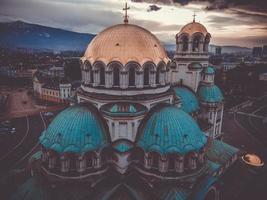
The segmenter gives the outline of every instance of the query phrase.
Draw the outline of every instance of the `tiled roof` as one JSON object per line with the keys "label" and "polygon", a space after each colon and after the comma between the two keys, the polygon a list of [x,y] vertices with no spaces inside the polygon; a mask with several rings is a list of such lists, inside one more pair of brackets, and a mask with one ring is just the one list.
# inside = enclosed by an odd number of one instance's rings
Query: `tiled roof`
{"label": "tiled roof", "polygon": [[201,149],[205,145],[207,141],[206,137],[200,129],[195,121],[186,113],[180,109],[174,106],[169,106],[165,106],[152,112],[147,121],[143,122],[145,123],[140,133],[140,137],[137,143],[137,145],[144,149],[146,151],[156,151],[160,153],[176,153],[185,154],[191,151],[197,151]]}
{"label": "tiled roof", "polygon": [[102,121],[98,119],[95,113],[86,106],[77,105],[77,106],[70,107],[60,113],[52,122],[47,129],[42,134],[40,138],[40,142],[45,148],[54,150],[59,153],[66,152],[73,152],[78,153],[90,151],[95,150],[104,146],[107,144],[107,136],[104,130],[103,126]]}
{"label": "tiled roof", "polygon": [[199,105],[198,100],[194,93],[189,89],[185,87],[179,86],[173,88],[177,97],[181,99],[181,109],[186,112],[189,113],[191,113],[197,111],[199,109]]}

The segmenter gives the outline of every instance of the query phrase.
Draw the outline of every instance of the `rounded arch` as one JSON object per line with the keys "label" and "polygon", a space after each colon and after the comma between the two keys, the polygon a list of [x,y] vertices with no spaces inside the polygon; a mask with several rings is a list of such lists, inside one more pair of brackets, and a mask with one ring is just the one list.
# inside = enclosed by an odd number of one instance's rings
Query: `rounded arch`
{"label": "rounded arch", "polygon": [[88,70],[92,70],[92,66],[90,62],[91,61],[85,60],[84,63],[84,68]]}
{"label": "rounded arch", "polygon": [[110,71],[112,71],[113,81],[113,86],[118,87],[120,86],[120,74],[123,69],[123,65],[119,62],[116,61],[112,62],[108,65],[107,69]]}
{"label": "rounded arch", "polygon": [[185,52],[186,51],[188,51],[189,47],[189,35],[184,33],[185,34],[183,34],[180,36],[179,36],[178,40],[181,46],[181,50]]}
{"label": "rounded arch", "polygon": [[151,73],[152,71],[156,71],[156,67],[154,63],[150,62],[146,62],[143,66],[143,72],[144,76],[143,74],[144,81],[143,79],[144,86],[148,86],[150,85]]}
{"label": "rounded arch", "polygon": [[191,38],[192,44],[192,51],[195,52],[199,52],[201,48],[200,45],[202,42],[203,44],[204,36],[203,34],[198,32],[198,33],[193,34]]}
{"label": "rounded arch", "polygon": [[104,63],[100,61],[98,61],[94,63],[94,69],[99,71],[99,84],[101,85],[105,85],[105,69],[106,67]]}
{"label": "rounded arch", "polygon": [[141,67],[137,62],[130,62],[126,64],[126,69],[128,72],[129,84],[130,88],[131,86],[135,86],[136,84],[136,71],[140,71]]}
{"label": "rounded arch", "polygon": [[217,190],[213,185],[211,188],[210,187],[205,197],[205,200],[216,200],[217,198],[217,194],[216,196]]}

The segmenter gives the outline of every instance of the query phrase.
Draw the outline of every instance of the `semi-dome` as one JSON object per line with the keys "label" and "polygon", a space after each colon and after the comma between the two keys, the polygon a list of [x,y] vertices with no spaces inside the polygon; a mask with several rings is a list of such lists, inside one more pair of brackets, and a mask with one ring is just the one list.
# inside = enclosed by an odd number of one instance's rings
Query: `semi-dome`
{"label": "semi-dome", "polygon": [[169,60],[165,51],[159,40],[149,31],[139,26],[130,24],[118,24],[120,25],[115,25],[108,28],[99,33],[91,42],[88,47],[83,58],[82,59],[83,61],[88,60],[92,64],[97,61],[101,61],[107,64],[113,61],[117,61],[124,65],[131,61],[137,62],[141,65],[148,61],[158,64],[162,60],[166,65]]}
{"label": "semi-dome", "polygon": [[39,140],[42,145],[47,149],[50,149],[60,153],[70,152],[75,153],[81,153],[96,150],[106,146],[108,142],[108,138],[105,130],[104,125],[101,120],[97,115],[95,110],[91,107],[79,105],[73,106],[66,109],[56,116],[56,117],[48,127],[42,134]]}
{"label": "semi-dome", "polygon": [[192,22],[187,24],[182,28],[178,34],[179,35],[186,33],[187,34],[190,36],[196,33],[202,33],[205,37],[208,33],[209,34],[207,30],[204,25],[203,25],[200,23],[194,21]]}
{"label": "semi-dome", "polygon": [[156,151],[162,154],[171,153],[185,154],[192,151],[198,151],[205,145],[207,141],[206,137],[197,124],[189,115],[180,109],[174,106],[167,105],[165,106],[159,107],[143,122],[143,126],[140,131],[140,137],[138,138],[137,145],[143,149],[148,152]]}
{"label": "semi-dome", "polygon": [[179,98],[181,102],[181,109],[187,113],[192,113],[198,111],[200,107],[199,106],[198,100],[194,92],[188,88],[183,86],[176,86],[178,87],[174,87],[173,89],[177,98]]}
{"label": "semi-dome", "polygon": [[201,102],[210,103],[219,103],[219,102],[223,101],[223,96],[221,91],[218,86],[214,85],[200,85],[200,87],[198,89],[198,96]]}

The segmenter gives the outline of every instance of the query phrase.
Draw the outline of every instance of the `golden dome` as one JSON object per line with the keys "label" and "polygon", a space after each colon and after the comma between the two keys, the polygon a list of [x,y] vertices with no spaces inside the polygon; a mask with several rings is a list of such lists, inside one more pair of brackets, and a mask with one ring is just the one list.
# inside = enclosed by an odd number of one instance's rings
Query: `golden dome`
{"label": "golden dome", "polygon": [[194,34],[195,33],[202,33],[205,37],[208,33],[208,32],[206,28],[201,24],[197,22],[194,21],[184,26],[178,34],[179,35],[184,34],[182,33],[186,33],[190,36]]}
{"label": "golden dome", "polygon": [[242,159],[245,163],[250,165],[259,167],[264,165],[263,161],[259,158],[260,157],[254,154],[247,154],[243,156]]}
{"label": "golden dome", "polygon": [[82,61],[88,60],[92,64],[96,61],[101,61],[107,64],[113,61],[118,61],[124,65],[131,61],[137,62],[141,65],[148,61],[152,61],[153,63],[157,64],[162,60],[166,65],[169,60],[165,51],[159,40],[155,37],[152,33],[145,29],[136,25],[128,24],[120,24],[108,28],[99,33],[91,42],[88,46]]}

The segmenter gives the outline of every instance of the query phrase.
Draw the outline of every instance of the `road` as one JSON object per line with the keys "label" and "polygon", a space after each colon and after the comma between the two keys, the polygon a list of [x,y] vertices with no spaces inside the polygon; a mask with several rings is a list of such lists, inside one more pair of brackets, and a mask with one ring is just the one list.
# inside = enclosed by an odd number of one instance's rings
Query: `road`
{"label": "road", "polygon": [[0,165],[0,176],[3,175],[16,165],[22,158],[26,158],[25,155],[29,155],[29,152],[31,152],[38,142],[38,139],[41,133],[44,129],[44,126],[43,121],[40,115],[41,114],[37,114],[29,117],[29,129],[28,133],[26,137],[21,144],[17,146],[14,150],[1,160]]}

